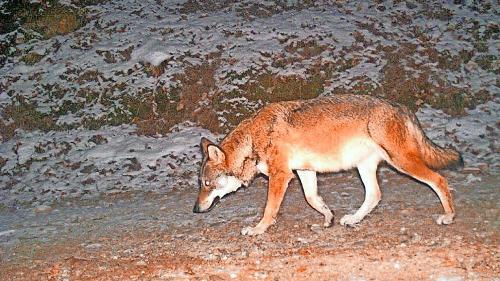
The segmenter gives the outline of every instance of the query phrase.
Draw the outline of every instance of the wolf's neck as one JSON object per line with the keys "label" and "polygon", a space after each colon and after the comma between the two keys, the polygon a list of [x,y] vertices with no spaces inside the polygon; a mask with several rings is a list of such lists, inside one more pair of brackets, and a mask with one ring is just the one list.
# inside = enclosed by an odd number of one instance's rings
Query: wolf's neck
{"label": "wolf's neck", "polygon": [[237,127],[234,131],[227,135],[225,139],[221,143],[221,149],[225,152],[229,167],[235,176],[246,184],[247,184],[252,180],[255,175],[256,167],[256,158],[253,152],[251,136],[241,128]]}

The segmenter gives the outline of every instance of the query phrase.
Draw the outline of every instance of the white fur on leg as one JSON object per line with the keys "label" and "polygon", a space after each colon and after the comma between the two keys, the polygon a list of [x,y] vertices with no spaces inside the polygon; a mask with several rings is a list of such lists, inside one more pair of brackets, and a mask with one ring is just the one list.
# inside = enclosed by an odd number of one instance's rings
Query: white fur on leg
{"label": "white fur on leg", "polygon": [[263,234],[267,229],[267,227],[264,227],[260,225],[258,225],[254,227],[247,226],[249,227],[245,227],[241,230],[241,234],[244,235],[253,236]]}
{"label": "white fur on leg", "polygon": [[437,224],[440,225],[447,225],[452,223],[454,218],[454,214],[446,214],[442,215],[439,215],[439,216],[436,221]]}
{"label": "white fur on leg", "polygon": [[296,170],[302,184],[305,196],[307,201],[313,208],[319,212],[324,215],[325,219],[324,226],[328,228],[331,224],[333,218],[333,214],[323,201],[322,197],[318,195],[317,186],[317,180],[315,171],[303,170]]}
{"label": "white fur on leg", "polygon": [[380,158],[375,155],[364,161],[358,165],[358,169],[359,173],[364,185],[365,189],[365,199],[361,207],[354,214],[350,215],[346,215],[340,219],[340,225],[345,225],[352,226],[358,223],[377,206],[381,198],[381,195],[376,176],[376,172],[377,168]]}
{"label": "white fur on leg", "polygon": [[355,214],[347,214],[342,217],[340,221],[340,224],[344,226],[353,226],[360,222],[363,218],[363,217],[358,216]]}
{"label": "white fur on leg", "polygon": [[[437,219],[436,218],[436,223],[439,225],[447,225],[452,224],[455,216],[455,213],[448,213],[450,214],[445,214],[439,215]],[[446,199],[444,195],[441,191],[434,183],[429,181],[425,181],[421,179],[418,179],[421,181],[425,183],[431,187],[437,194],[439,198],[442,203],[446,201]]]}
{"label": "white fur on leg", "polygon": [[251,226],[245,227],[241,230],[241,234],[243,235],[247,235],[251,236],[263,234],[267,229],[270,226],[275,223],[275,220],[273,220],[271,224],[264,223],[260,222],[254,227],[249,227]]}

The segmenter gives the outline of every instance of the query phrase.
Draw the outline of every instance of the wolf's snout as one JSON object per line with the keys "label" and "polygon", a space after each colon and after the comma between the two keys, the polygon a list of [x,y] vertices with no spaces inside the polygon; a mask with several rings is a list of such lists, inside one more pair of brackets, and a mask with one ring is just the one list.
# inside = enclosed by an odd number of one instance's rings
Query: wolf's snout
{"label": "wolf's snout", "polygon": [[197,200],[194,206],[193,211],[195,213],[203,213],[211,211],[217,204],[220,200],[220,198],[218,195],[212,202],[212,203],[209,208],[205,209],[202,209],[200,206],[198,201]]}
{"label": "wolf's snout", "polygon": [[199,201],[196,201],[194,206],[193,211],[195,213],[201,213],[200,208],[198,202]]}

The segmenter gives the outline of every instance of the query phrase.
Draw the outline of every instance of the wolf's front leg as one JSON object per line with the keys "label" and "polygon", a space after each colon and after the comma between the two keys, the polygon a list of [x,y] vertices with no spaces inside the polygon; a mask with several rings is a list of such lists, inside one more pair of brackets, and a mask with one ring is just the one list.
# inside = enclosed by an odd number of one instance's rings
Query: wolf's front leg
{"label": "wolf's front leg", "polygon": [[246,227],[242,229],[241,234],[244,235],[258,235],[264,233],[270,225],[274,224],[278,212],[289,182],[293,176],[292,171],[288,172],[279,172],[274,175],[270,174],[269,177],[269,181],[268,196],[263,218],[261,220],[255,227]]}

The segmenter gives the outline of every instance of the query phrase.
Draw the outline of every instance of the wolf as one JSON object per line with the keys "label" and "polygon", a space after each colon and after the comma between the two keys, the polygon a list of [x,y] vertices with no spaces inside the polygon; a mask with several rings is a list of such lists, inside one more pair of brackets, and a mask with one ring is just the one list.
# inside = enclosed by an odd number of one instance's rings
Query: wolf
{"label": "wolf", "polygon": [[266,204],[263,217],[256,226],[242,228],[241,235],[258,235],[264,233],[275,221],[290,180],[294,177],[294,170],[302,185],[306,201],[316,210],[324,216],[324,226],[328,227],[332,224],[333,214],[318,192],[316,173],[333,172],[350,169],[356,167],[365,188],[365,198],[361,206],[355,213],[343,216],[340,221],[340,225],[353,226],[358,223],[375,208],[381,199],[381,193],[376,175],[377,168],[380,162],[385,161],[399,171],[431,187],[438,196],[444,209],[444,214],[438,216],[436,224],[445,225],[452,223],[455,216],[455,211],[447,180],[434,170],[453,165],[463,165],[461,154],[454,149],[440,147],[426,137],[415,115],[405,107],[373,96],[345,94],[298,101],[288,101],[273,103],[262,108],[250,118],[243,121],[218,144],[205,138],[201,138],[201,146],[204,156],[201,167],[199,192],[193,211],[199,213],[210,211],[224,195],[234,192],[243,185],[248,186],[256,175],[261,173],[267,176],[269,181]]}

